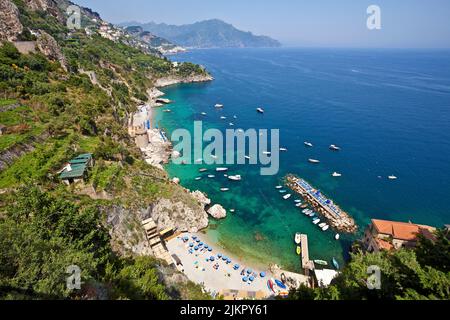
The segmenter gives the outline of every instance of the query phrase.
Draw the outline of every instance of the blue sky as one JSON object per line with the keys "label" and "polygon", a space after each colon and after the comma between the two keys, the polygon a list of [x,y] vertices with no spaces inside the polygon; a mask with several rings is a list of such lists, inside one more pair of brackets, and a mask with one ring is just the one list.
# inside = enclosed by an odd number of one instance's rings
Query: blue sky
{"label": "blue sky", "polygon": [[[207,19],[218,18],[230,23],[240,29],[258,34],[268,35],[281,41],[286,46],[367,47],[379,47],[450,48],[450,0],[444,0],[75,0],[75,2],[99,12],[104,19],[115,23],[133,20],[143,22],[153,21],[174,24],[185,24]],[[371,3],[381,7],[382,30],[369,31],[366,26],[366,9]]]}

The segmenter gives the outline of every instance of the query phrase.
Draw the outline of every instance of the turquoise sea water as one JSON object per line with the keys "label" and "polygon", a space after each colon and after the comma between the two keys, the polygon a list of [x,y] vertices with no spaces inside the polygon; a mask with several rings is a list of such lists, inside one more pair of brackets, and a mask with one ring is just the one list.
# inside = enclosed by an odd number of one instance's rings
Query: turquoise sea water
{"label": "turquoise sea water", "polygon": [[[172,113],[155,112],[156,121],[170,132],[177,128],[192,129],[194,120],[203,120],[206,128],[227,129],[231,120],[237,128],[280,128],[282,146],[290,150],[282,154],[279,175],[266,177],[259,175],[259,166],[232,166],[230,173],[243,175],[243,181],[232,184],[219,174],[213,179],[195,180],[204,165],[166,166],[170,174],[181,178],[183,185],[193,190],[198,189],[205,191],[214,201],[237,211],[225,220],[218,222],[213,221],[209,233],[229,250],[242,257],[278,263],[293,270],[300,269],[293,242],[295,231],[309,235],[310,257],[329,261],[334,256],[342,263],[351,242],[360,235],[371,218],[392,219],[440,226],[450,222],[449,196],[450,188],[450,51],[307,49],[230,49],[226,50],[200,50],[173,57],[173,61],[192,61],[206,66],[216,79],[210,83],[171,86],[163,90],[174,103],[170,107]],[[355,218],[359,226],[359,234],[343,237],[340,242],[334,240],[334,232],[322,232],[294,206],[294,197],[286,202],[275,188],[287,173],[297,174],[321,190]],[[332,143],[342,147],[342,152],[332,152],[327,148]],[[308,157],[322,160],[320,165],[312,165],[307,162]],[[315,146],[312,150],[304,147],[303,141],[311,141]],[[266,114],[258,115],[254,109],[263,106]],[[225,107],[221,112],[213,107],[217,103],[223,103]],[[339,179],[330,177],[335,170],[344,176]],[[398,181],[388,181],[386,177],[392,174],[398,176]],[[231,187],[230,193],[220,193],[220,187]],[[207,116],[201,117],[200,112],[208,112]],[[228,120],[221,120],[220,116],[227,116]]]}

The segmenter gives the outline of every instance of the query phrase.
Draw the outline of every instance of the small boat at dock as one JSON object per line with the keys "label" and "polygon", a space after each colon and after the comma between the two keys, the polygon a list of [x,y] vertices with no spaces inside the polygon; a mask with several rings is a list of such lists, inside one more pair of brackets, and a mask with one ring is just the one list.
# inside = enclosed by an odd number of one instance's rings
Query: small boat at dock
{"label": "small boat at dock", "polygon": [[309,162],[313,164],[318,164],[321,162],[319,160],[313,159],[308,159]]}
{"label": "small boat at dock", "polygon": [[333,257],[332,262],[333,265],[336,270],[339,270],[340,268],[338,261]]}
{"label": "small boat at dock", "polygon": [[314,260],[313,262],[316,264],[324,266],[327,266],[328,264],[326,261],[322,260]]}
{"label": "small boat at dock", "polygon": [[265,151],[262,153],[265,155],[271,155],[271,152]]}
{"label": "small boat at dock", "polygon": [[340,235],[338,234],[335,235],[335,240],[339,240],[340,239]]}
{"label": "small boat at dock", "polygon": [[306,209],[308,206],[308,204],[304,203],[306,204],[304,204],[299,208]]}
{"label": "small boat at dock", "polygon": [[286,200],[287,200],[293,195],[290,194],[288,194],[282,197]]}
{"label": "small boat at dock", "polygon": [[284,190],[280,190],[279,193],[286,193],[288,191]]}
{"label": "small boat at dock", "polygon": [[317,225],[321,220],[318,218],[317,218],[313,220],[313,224]]}
{"label": "small boat at dock", "polygon": [[301,253],[301,248],[302,247],[298,246],[297,245],[296,250],[297,255],[300,255]]}
{"label": "small boat at dock", "polygon": [[313,144],[309,142],[304,142],[305,146],[309,147],[313,147]]}
{"label": "small boat at dock", "polygon": [[251,159],[250,156],[245,156],[245,159],[250,160]]}
{"label": "small boat at dock", "polygon": [[220,119],[225,120],[228,118],[225,116],[221,116]]}
{"label": "small boat at dock", "polygon": [[260,108],[258,108],[256,109],[258,113],[264,114],[265,110],[264,112],[264,109]]}
{"label": "small boat at dock", "polygon": [[296,233],[295,238],[295,240],[294,238],[296,244],[299,245],[301,241],[301,235],[300,233]]}
{"label": "small boat at dock", "polygon": [[325,221],[324,223],[320,223],[319,226],[321,228],[322,228],[326,225]]}
{"label": "small boat at dock", "polygon": [[289,150],[286,148],[280,148],[279,150],[282,152],[286,152]]}
{"label": "small boat at dock", "polygon": [[329,225],[325,225],[322,229],[322,231],[327,231],[329,229]]}
{"label": "small boat at dock", "polygon": [[293,201],[296,203],[301,203],[301,200],[297,199]]}
{"label": "small boat at dock", "polygon": [[299,207],[303,206],[302,205],[302,203],[298,203],[294,206]]}
{"label": "small boat at dock", "polygon": [[274,188],[278,189],[282,189],[282,186],[277,186]]}
{"label": "small boat at dock", "polygon": [[220,167],[215,169],[217,170],[215,171],[219,172],[223,172],[228,171],[228,168],[223,168],[225,167],[222,168]]}

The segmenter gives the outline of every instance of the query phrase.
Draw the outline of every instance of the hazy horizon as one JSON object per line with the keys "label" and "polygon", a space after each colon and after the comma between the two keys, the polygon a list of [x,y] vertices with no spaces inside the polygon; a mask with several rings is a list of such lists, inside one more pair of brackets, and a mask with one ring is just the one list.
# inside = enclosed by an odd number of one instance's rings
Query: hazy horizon
{"label": "hazy horizon", "polygon": [[[293,2],[289,0],[243,1],[236,0],[220,1],[193,0],[189,2],[178,0],[130,0],[126,1],[88,0],[74,0],[79,4],[95,10],[106,20],[115,24],[134,21],[142,23],[154,22],[177,25],[190,24],[204,20],[219,19],[231,24],[240,30],[249,31],[257,35],[266,35],[280,41],[284,46],[369,48],[450,48],[450,22],[447,16],[450,11],[450,2],[445,0],[431,0],[426,2],[418,0],[400,0],[395,2],[386,0],[365,0],[357,1],[343,0],[338,3],[331,0],[323,0],[313,3],[303,0]],[[368,15],[365,10],[373,3],[381,8],[381,30],[369,30],[366,25]]]}

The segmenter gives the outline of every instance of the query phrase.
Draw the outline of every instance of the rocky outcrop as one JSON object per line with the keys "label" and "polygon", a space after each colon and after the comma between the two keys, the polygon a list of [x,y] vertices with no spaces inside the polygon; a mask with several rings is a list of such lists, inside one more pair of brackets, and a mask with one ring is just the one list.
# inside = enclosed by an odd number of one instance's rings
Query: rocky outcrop
{"label": "rocky outcrop", "polygon": [[197,190],[197,191],[192,192],[191,194],[194,199],[198,201],[199,204],[203,206],[203,208],[211,204],[211,200],[202,192]]}
{"label": "rocky outcrop", "polygon": [[226,210],[220,205],[217,204],[213,206],[207,211],[213,218],[218,219],[222,219],[226,218],[227,214]]}
{"label": "rocky outcrop", "polygon": [[62,55],[61,49],[55,39],[50,35],[44,31],[40,31],[40,34],[37,40],[37,46],[40,51],[48,58],[52,60],[60,62],[63,69],[67,71],[67,62],[63,54]]}
{"label": "rocky outcrop", "polygon": [[57,18],[60,23],[64,22],[64,17],[62,13],[59,9],[57,4],[56,1],[52,0],[24,0],[24,3],[28,8],[29,9],[33,11],[43,11],[48,13]]}
{"label": "rocky outcrop", "polygon": [[19,34],[23,33],[23,27],[19,19],[19,11],[16,5],[9,0],[0,0],[0,40],[15,41]]}
{"label": "rocky outcrop", "polygon": [[187,77],[183,77],[174,75],[161,78],[157,79],[154,83],[155,87],[159,88],[182,83],[191,83],[206,82],[214,80],[214,79],[211,75],[207,74],[195,74],[197,75],[192,75]]}
{"label": "rocky outcrop", "polygon": [[160,229],[170,228],[174,228],[181,232],[197,232],[207,227],[208,225],[208,216],[201,206],[195,208],[187,205],[183,202],[175,202],[175,200],[164,199],[160,199],[153,205],[149,211],[149,215],[157,224]]}

